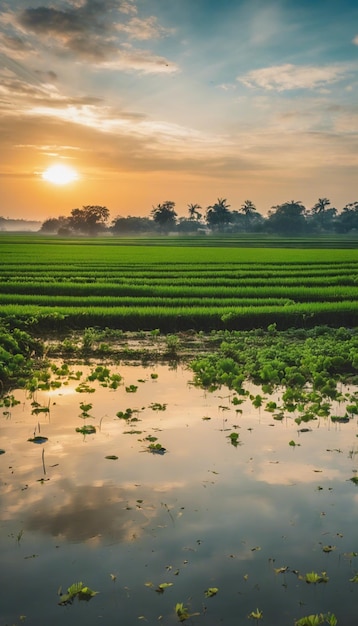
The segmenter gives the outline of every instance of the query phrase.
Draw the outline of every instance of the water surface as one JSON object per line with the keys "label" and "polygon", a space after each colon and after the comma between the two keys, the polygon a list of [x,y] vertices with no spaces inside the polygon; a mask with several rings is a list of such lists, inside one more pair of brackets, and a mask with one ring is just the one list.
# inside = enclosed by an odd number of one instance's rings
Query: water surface
{"label": "water surface", "polygon": [[[257,608],[263,611],[263,625],[288,626],[304,615],[331,611],[343,626],[356,625],[358,583],[350,581],[358,571],[358,491],[351,479],[357,471],[357,420],[336,424],[328,417],[297,426],[294,413],[277,422],[263,407],[255,409],[247,396],[239,406],[232,405],[232,395],[225,387],[210,393],[191,385],[192,374],[183,367],[125,365],[109,366],[112,373],[120,373],[123,381],[115,391],[96,381],[88,383],[95,393],[75,391],[94,367],[76,364],[71,370],[83,372],[79,381],[63,377],[61,387],[48,391],[36,391],[33,397],[18,389],[14,394],[21,403],[10,409],[2,407],[0,472],[1,626],[24,623],[31,625],[48,624],[54,626],[135,624],[139,621],[172,625],[179,622],[174,607],[181,601],[195,616],[189,619],[192,624],[236,626],[248,622],[248,615]],[[58,592],[79,581],[100,593],[88,602],[74,601],[71,605],[60,606]],[[314,585],[305,583],[306,572],[328,573],[329,582]],[[165,449],[164,455],[148,452],[151,436]],[[115,414],[130,408],[136,411],[131,415],[139,421],[120,420]],[[75,430],[87,423],[96,427],[95,434],[83,435]],[[83,419],[80,403],[92,404],[89,418]],[[344,415],[344,407],[332,402],[332,415]],[[49,413],[33,413],[34,400],[42,407],[49,407]],[[27,440],[39,435],[48,438],[42,445]],[[239,446],[231,445],[230,433],[238,433]],[[173,583],[163,593],[155,590],[161,583]],[[205,597],[206,589],[218,588],[215,597]],[[248,383],[244,386],[254,395],[261,391]],[[130,384],[138,389],[129,393]]]}

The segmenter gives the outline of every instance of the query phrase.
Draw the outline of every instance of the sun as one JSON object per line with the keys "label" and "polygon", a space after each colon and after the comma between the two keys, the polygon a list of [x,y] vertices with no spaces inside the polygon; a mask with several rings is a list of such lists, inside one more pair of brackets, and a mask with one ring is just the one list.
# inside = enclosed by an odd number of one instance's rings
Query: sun
{"label": "sun", "polygon": [[72,168],[68,166],[59,164],[48,167],[42,174],[42,178],[48,182],[58,185],[65,185],[74,181],[78,179],[78,173]]}

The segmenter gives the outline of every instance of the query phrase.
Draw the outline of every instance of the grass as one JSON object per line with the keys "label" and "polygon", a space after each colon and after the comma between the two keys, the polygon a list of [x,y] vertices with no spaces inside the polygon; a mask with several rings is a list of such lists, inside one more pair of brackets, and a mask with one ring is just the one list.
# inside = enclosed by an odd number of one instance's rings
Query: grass
{"label": "grass", "polygon": [[[106,326],[123,330],[158,329],[162,332],[176,332],[180,330],[245,329],[266,326],[275,322],[281,328],[322,324],[355,326],[357,322],[358,280],[358,249],[350,249],[350,241],[340,238],[295,240],[297,247],[292,248],[292,239],[223,237],[162,239],[99,239],[65,240],[35,236],[8,236],[1,236],[0,260],[2,267],[0,282],[0,317],[12,323],[49,330]],[[241,245],[266,240],[281,247],[249,248]],[[342,247],[335,250],[321,247],[334,242]],[[307,248],[309,242],[320,247]]]}

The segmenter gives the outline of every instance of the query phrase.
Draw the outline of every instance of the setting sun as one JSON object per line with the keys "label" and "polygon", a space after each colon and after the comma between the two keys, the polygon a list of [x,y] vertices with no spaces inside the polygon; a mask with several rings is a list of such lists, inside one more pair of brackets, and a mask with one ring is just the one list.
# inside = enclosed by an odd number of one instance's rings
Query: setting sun
{"label": "setting sun", "polygon": [[74,181],[78,179],[78,173],[72,168],[68,166],[64,165],[53,165],[45,170],[42,174],[42,178],[48,182],[58,185],[64,185]]}

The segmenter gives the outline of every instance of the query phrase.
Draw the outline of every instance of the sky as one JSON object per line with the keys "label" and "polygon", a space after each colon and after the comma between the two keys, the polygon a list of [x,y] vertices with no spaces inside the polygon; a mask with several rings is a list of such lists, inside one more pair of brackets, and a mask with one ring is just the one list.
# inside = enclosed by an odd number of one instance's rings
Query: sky
{"label": "sky", "polygon": [[[170,199],[175,202],[178,216],[188,216],[188,204],[199,204],[204,209],[220,198],[226,198],[232,209],[238,209],[249,198],[264,216],[272,206],[291,200],[301,201],[309,209],[319,198],[327,197],[338,210],[358,198],[358,2],[350,0],[0,0],[0,216],[41,220],[66,214],[84,205],[106,205],[112,216],[149,215],[153,206]],[[72,169],[74,179],[63,185],[47,179],[48,168],[61,165]]]}

